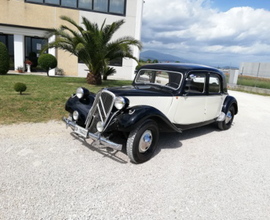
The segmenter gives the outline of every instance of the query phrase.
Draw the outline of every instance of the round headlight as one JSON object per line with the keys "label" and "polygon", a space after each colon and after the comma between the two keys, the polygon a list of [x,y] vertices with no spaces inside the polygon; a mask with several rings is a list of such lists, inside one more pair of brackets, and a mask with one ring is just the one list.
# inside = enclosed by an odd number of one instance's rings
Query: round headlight
{"label": "round headlight", "polygon": [[97,130],[100,132],[102,132],[104,128],[104,123],[101,121],[99,121],[96,126]]}
{"label": "round headlight", "polygon": [[80,88],[77,88],[76,93],[77,97],[80,99],[83,97],[84,93],[84,91],[82,87],[78,87]]}
{"label": "round headlight", "polygon": [[116,97],[114,105],[118,110],[122,109],[125,105],[126,103],[125,99],[122,97]]}
{"label": "round headlight", "polygon": [[78,120],[79,116],[79,115],[78,111],[74,111],[73,114],[73,118],[76,122]]}

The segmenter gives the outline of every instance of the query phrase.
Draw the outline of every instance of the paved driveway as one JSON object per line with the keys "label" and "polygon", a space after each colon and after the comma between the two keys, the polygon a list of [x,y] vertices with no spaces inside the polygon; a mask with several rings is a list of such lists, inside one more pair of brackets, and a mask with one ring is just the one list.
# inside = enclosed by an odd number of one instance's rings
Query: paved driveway
{"label": "paved driveway", "polygon": [[61,122],[0,126],[0,219],[141,219],[253,219],[270,219],[270,97],[266,97],[236,92],[230,92],[239,101],[239,114],[235,118],[234,126],[229,130],[221,132],[212,125],[188,131],[182,134],[171,134],[161,135],[157,153],[150,161],[140,165],[130,163],[127,156],[121,152],[108,152],[104,149],[98,149],[73,137]]}

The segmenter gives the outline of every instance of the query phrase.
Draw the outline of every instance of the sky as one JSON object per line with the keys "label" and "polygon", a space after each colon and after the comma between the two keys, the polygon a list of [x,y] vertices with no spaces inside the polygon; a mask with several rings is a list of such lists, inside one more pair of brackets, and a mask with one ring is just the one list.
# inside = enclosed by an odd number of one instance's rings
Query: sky
{"label": "sky", "polygon": [[143,51],[148,50],[152,50],[173,55],[198,63],[219,67],[228,66],[239,67],[241,62],[270,62],[270,0],[171,0],[167,1],[161,0],[145,0],[143,11],[142,33],[141,38],[143,45]]}

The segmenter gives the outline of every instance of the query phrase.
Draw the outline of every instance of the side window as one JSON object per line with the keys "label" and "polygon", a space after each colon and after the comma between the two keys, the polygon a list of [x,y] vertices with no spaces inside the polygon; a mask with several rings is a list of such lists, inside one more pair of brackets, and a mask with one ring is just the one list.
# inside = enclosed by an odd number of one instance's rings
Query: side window
{"label": "side window", "polygon": [[185,92],[187,93],[191,93],[200,94],[205,92],[205,91],[206,73],[198,72],[191,72],[188,76],[186,80],[185,88]]}
{"label": "side window", "polygon": [[158,71],[156,72],[156,76],[155,83],[157,84],[164,85],[164,86],[168,84],[169,80],[169,77],[167,72],[163,71]]}
{"label": "side window", "polygon": [[139,83],[153,83],[154,81],[154,73],[153,71],[141,70],[137,76],[136,78],[136,82]]}
{"label": "side window", "polygon": [[216,74],[211,73],[209,79],[209,94],[213,94],[220,93],[221,91],[221,84],[219,76]]}

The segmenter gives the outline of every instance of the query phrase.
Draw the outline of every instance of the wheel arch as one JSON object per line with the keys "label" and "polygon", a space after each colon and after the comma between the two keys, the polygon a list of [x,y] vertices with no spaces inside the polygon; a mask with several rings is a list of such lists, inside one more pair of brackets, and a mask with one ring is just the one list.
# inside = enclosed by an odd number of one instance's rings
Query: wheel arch
{"label": "wheel arch", "polygon": [[150,106],[142,105],[140,106],[135,106],[125,110],[124,112],[116,117],[118,130],[126,132],[130,132],[131,131],[135,128],[137,127],[146,120],[150,119],[155,121],[157,124],[161,132],[180,132],[182,131],[170,122],[170,121],[162,112],[155,108]]}
{"label": "wheel arch", "polygon": [[226,113],[230,107],[231,106],[233,106],[235,110],[235,114],[234,112],[235,116],[238,112],[238,104],[236,99],[232,96],[227,96],[225,99],[222,109],[222,112]]}

